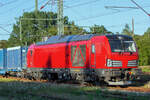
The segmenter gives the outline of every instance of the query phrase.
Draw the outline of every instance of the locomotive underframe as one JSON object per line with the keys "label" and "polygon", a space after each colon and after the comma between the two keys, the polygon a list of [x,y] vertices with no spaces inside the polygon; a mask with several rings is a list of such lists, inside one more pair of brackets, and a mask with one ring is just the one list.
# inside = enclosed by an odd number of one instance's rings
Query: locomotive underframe
{"label": "locomotive underframe", "polygon": [[70,80],[87,81],[104,81],[108,83],[110,85],[127,85],[131,84],[131,81],[138,78],[141,74],[141,70],[137,68],[123,69],[83,69],[75,68],[67,69],[69,68],[61,69],[63,68],[54,69],[46,68],[48,69],[37,68],[29,68],[23,71],[16,75],[20,76],[18,77],[23,77],[31,79],[39,79],[56,80]]}
{"label": "locomotive underframe", "polygon": [[141,74],[142,73],[140,69],[136,68],[131,68],[127,69],[96,69],[96,72],[98,76],[100,79],[103,78],[105,82],[106,82],[110,85],[129,85],[133,83],[130,83],[134,80],[139,79]]}

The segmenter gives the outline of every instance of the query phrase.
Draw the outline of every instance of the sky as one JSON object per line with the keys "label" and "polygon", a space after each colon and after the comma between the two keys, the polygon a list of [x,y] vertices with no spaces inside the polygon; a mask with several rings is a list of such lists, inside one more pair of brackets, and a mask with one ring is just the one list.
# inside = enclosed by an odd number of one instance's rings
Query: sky
{"label": "sky", "polygon": [[[125,26],[125,24],[129,24],[129,25],[132,30],[132,19],[134,19],[134,25],[135,34],[142,35],[143,35],[150,26],[150,17],[144,13],[141,9],[121,8],[119,8],[113,9],[109,7],[115,6],[118,7],[136,7],[136,5],[129,0],[64,0],[64,16],[68,16],[70,21],[74,21],[76,25],[81,26],[92,26],[96,24],[97,25],[104,25],[108,31],[110,31],[114,33],[118,32],[121,33]],[[0,0],[0,40],[7,40],[12,31],[13,27],[13,24],[15,24],[18,18],[25,12],[30,12],[35,10],[35,0]],[[54,2],[50,1],[50,3],[41,10],[40,9],[41,6],[45,4],[45,3],[50,0],[38,0],[38,7],[39,11],[51,11],[56,12],[57,10],[57,2]],[[150,13],[150,0],[133,0],[137,3],[142,7],[149,13]],[[109,8],[106,8],[107,5]]]}

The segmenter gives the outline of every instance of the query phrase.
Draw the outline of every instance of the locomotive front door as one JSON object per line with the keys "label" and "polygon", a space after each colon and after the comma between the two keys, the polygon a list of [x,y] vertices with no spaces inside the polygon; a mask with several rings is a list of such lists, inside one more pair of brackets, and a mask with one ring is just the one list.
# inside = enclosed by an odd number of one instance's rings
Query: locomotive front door
{"label": "locomotive front door", "polygon": [[91,62],[91,67],[96,67],[96,57],[95,53],[96,55],[95,44],[92,44],[91,47],[91,52],[90,54],[91,58],[90,56]]}

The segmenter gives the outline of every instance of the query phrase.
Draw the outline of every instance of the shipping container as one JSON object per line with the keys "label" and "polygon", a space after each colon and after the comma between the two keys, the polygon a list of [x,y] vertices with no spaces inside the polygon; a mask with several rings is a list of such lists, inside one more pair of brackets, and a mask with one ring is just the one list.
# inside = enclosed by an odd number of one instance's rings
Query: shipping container
{"label": "shipping container", "polygon": [[10,71],[20,71],[21,69],[21,54],[22,56],[21,50],[21,46],[17,46],[19,47],[15,47],[7,48],[7,70]]}
{"label": "shipping container", "polygon": [[26,68],[26,59],[27,49],[29,48],[25,47],[18,46],[16,47],[7,48],[7,71],[21,71],[21,70]]}
{"label": "shipping container", "polygon": [[0,49],[0,74],[5,74],[6,62],[6,49]]}

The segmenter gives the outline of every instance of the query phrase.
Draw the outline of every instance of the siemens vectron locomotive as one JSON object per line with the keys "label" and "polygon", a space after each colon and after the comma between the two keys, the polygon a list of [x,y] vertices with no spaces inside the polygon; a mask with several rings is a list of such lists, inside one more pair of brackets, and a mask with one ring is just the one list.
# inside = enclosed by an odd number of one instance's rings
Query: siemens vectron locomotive
{"label": "siemens vectron locomotive", "polygon": [[110,85],[126,85],[131,84],[131,83],[133,79],[138,77],[140,70],[136,67],[138,67],[138,51],[136,47],[136,45],[132,38],[132,37],[124,35],[103,35],[89,34],[87,35],[82,35],[60,36],[56,36],[50,37],[47,41],[43,42],[40,42],[32,45],[28,48],[27,57],[27,68],[26,73],[33,78],[45,78],[50,80],[53,79],[73,80],[92,81],[104,81],[108,83]]}

